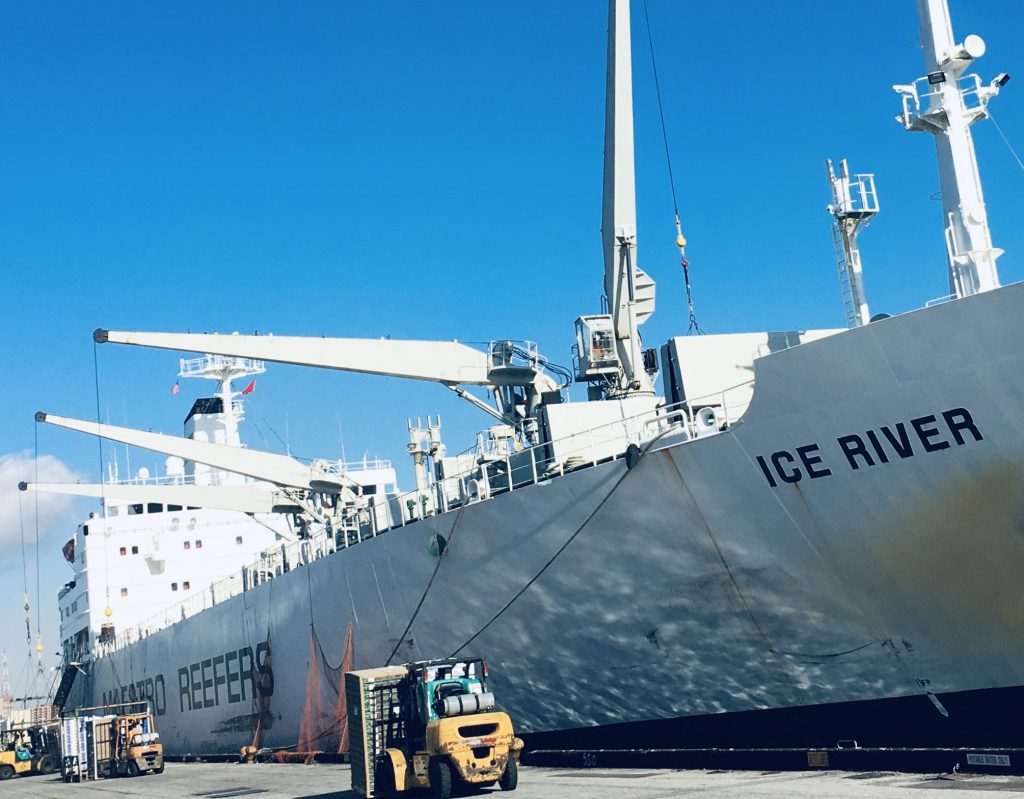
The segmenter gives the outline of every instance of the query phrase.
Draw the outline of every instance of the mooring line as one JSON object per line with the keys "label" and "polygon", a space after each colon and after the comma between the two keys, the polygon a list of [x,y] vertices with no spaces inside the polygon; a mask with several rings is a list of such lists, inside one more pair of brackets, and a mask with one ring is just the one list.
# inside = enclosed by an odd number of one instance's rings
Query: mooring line
{"label": "mooring line", "polygon": [[454,657],[474,641],[511,607],[543,574],[560,556],[585,528],[598,512],[607,502],[642,458],[647,454],[651,447],[667,433],[672,432],[675,428],[669,428],[656,436],[639,449],[636,463],[627,467],[626,471],[619,477],[605,496],[570,536],[548,560],[541,568],[504,606],[471,637],[451,653],[450,657]]}

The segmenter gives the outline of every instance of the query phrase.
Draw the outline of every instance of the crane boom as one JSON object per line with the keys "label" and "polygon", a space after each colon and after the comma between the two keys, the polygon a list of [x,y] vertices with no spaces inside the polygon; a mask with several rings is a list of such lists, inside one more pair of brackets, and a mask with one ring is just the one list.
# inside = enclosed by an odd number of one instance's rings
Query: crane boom
{"label": "crane boom", "polygon": [[268,361],[436,382],[452,385],[492,385],[488,374],[488,358],[486,353],[456,341],[447,342],[412,340],[301,337],[295,336],[129,332],[98,329],[93,334],[97,343],[117,343],[172,350],[252,358]]}
{"label": "crane boom", "polygon": [[655,310],[655,283],[637,264],[637,222],[636,215],[630,12],[628,0],[610,0],[609,8],[608,62],[606,92],[605,149],[602,214],[602,238],[605,261],[604,289],[613,321],[620,371],[616,393],[623,396],[654,393],[650,378],[643,366],[641,340],[638,328]]}
{"label": "crane boom", "polygon": [[313,468],[289,456],[166,435],[54,415],[39,411],[36,415],[36,421],[43,422],[200,463],[273,483],[277,485],[338,494],[347,480],[337,473],[331,473],[314,462]]}
{"label": "crane boom", "polygon": [[280,512],[284,510],[295,511],[300,507],[280,493],[257,485],[235,485],[215,486],[100,483],[29,483],[23,482],[18,484],[20,490],[99,498],[107,500],[135,503],[155,502],[168,505],[234,511],[250,514]]}

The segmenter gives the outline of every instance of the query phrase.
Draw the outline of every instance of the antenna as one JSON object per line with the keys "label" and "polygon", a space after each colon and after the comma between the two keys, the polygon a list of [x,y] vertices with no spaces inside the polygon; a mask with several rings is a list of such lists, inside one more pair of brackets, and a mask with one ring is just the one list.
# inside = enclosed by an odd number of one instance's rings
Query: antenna
{"label": "antenna", "polygon": [[338,429],[339,443],[341,463],[343,464],[347,463],[342,424],[340,413],[336,413],[336,418]]}
{"label": "antenna", "polygon": [[1004,72],[985,86],[976,74],[963,74],[973,61],[985,53],[985,43],[978,35],[969,35],[960,43],[955,43],[947,0],[916,0],[927,75],[908,85],[895,85],[893,89],[901,95],[904,112],[895,118],[909,131],[922,131],[934,135],[938,158],[949,274],[950,297],[960,298],[1000,287],[996,262],[1004,250],[993,248],[970,126],[987,116],[986,105],[1010,79]]}
{"label": "antenna", "polygon": [[871,317],[864,291],[860,254],[857,242],[858,235],[878,213],[879,208],[873,174],[850,175],[846,158],[840,162],[838,176],[834,171],[832,161],[826,158],[826,171],[832,190],[833,202],[826,208],[833,217],[833,238],[842,293],[848,327],[852,328],[867,324]]}

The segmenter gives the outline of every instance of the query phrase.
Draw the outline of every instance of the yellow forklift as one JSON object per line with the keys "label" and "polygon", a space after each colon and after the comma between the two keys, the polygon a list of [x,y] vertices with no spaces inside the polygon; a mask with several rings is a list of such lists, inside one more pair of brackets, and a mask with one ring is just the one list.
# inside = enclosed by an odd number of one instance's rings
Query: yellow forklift
{"label": "yellow forklift", "polygon": [[0,731],[0,780],[7,780],[18,774],[50,774],[55,772],[60,762],[60,752],[56,728],[42,725],[37,725],[24,729]]}
{"label": "yellow forklift", "polygon": [[346,673],[345,682],[348,712],[352,789],[362,797],[391,797],[420,789],[429,789],[436,799],[444,799],[471,790],[497,785],[504,791],[515,790],[518,779],[518,758],[524,742],[515,736],[510,716],[495,709],[495,695],[487,690],[487,664],[479,658],[451,658]]}
{"label": "yellow forklift", "polygon": [[148,702],[136,702],[76,710],[62,719],[62,734],[66,745],[62,765],[62,776],[65,782],[73,782],[111,777],[134,777],[144,773],[161,774],[164,770],[164,752]]}

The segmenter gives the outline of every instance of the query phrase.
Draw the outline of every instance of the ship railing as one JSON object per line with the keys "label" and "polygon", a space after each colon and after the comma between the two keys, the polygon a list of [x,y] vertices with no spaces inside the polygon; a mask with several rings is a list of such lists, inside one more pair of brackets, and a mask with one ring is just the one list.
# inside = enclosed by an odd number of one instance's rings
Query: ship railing
{"label": "ship railing", "polygon": [[[690,441],[723,431],[742,416],[749,403],[749,391],[752,379],[707,396],[689,399],[600,425],[562,438],[514,451],[491,453],[486,460],[465,471],[437,479],[427,491],[418,489],[391,499],[392,515],[401,527],[430,515],[433,508],[441,512],[533,485],[570,472],[623,458],[630,444],[641,446],[657,437],[672,433]],[[374,536],[387,530],[370,530],[369,535]]]}
{"label": "ship railing", "polygon": [[324,530],[317,535],[301,540],[284,543],[261,554],[259,558],[237,572],[194,592],[187,598],[134,625],[117,632],[113,641],[99,646],[99,651],[104,654],[124,648],[141,639],[278,577],[294,569],[312,562],[335,551],[337,547]]}
{"label": "ship railing", "polygon": [[160,485],[195,485],[195,475],[164,475],[152,475],[144,477],[137,476],[129,478],[121,479],[108,483],[114,485],[147,485],[151,486]]}
{"label": "ship railing", "polygon": [[355,472],[373,470],[385,470],[393,468],[390,460],[377,457],[370,458],[365,457],[360,460],[354,461],[339,461],[339,467],[342,472]]}
{"label": "ship railing", "polygon": [[929,308],[938,305],[947,303],[957,299],[957,295],[953,293],[944,296],[928,300],[925,303],[925,308]]}
{"label": "ship railing", "polygon": [[[932,84],[932,76],[925,76],[906,86],[897,87],[902,99],[903,114],[898,118],[908,130],[924,129],[922,121],[944,109],[943,96],[945,89],[945,80],[940,76],[939,82]],[[979,75],[972,73],[956,78],[956,87],[960,94],[966,110],[975,112],[980,115],[984,113],[988,98]]]}
{"label": "ship railing", "polygon": [[687,442],[722,433],[738,420],[749,403],[751,380],[716,393],[661,407],[595,427],[552,442],[524,448],[455,475],[437,480],[428,490],[413,490],[357,509],[355,518],[338,528],[320,527],[310,537],[281,544],[263,552],[257,559],[237,572],[197,591],[184,600],[138,624],[117,633],[113,641],[99,646],[101,655],[123,648],[138,640],[337,551],[416,522],[434,511],[444,512],[547,481],[575,471],[623,459],[630,444],[641,446],[659,437],[671,442]]}
{"label": "ship railing", "polygon": [[201,376],[208,372],[223,370],[227,368],[249,371],[264,371],[264,361],[240,357],[209,354],[198,358],[186,359],[179,359],[179,375],[183,377]]}

